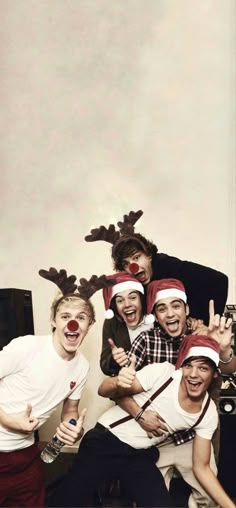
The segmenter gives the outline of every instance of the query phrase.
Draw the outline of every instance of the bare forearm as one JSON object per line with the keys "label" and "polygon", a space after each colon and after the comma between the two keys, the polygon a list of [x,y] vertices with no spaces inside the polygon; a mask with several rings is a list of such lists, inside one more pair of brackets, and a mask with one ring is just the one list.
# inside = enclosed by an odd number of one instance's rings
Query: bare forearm
{"label": "bare forearm", "polygon": [[226,493],[219,482],[215,475],[212,471],[208,465],[199,464],[198,466],[193,467],[193,471],[197,479],[203,487],[217,504],[222,508],[236,508],[233,502]]}
{"label": "bare forearm", "polygon": [[134,393],[133,392],[130,388],[130,387],[125,388],[118,386],[118,376],[114,376],[116,377],[110,377],[105,379],[99,387],[98,390],[98,394],[103,397],[115,399],[126,396],[127,395]]}
{"label": "bare forearm", "polygon": [[116,403],[125,411],[134,418],[140,413],[141,409],[141,408],[134,398],[130,396],[124,396],[120,398],[116,398]]}
{"label": "bare forearm", "polygon": [[234,354],[232,354],[233,352],[231,348],[228,349],[228,350],[220,352],[220,362],[219,366],[222,373],[223,374],[231,374],[235,372],[236,372],[236,358]]}
{"label": "bare forearm", "polygon": [[166,425],[165,425],[164,421],[160,415],[154,411],[150,410],[143,410],[141,406],[136,402],[134,398],[130,396],[120,398],[116,399],[116,403],[125,411],[132,416],[147,433],[148,437],[152,437],[155,435],[162,435],[167,429]]}
{"label": "bare forearm", "polygon": [[61,416],[61,421],[68,421],[73,418],[73,419],[77,420],[79,416],[78,409],[77,407],[77,409],[65,410],[62,411]]}

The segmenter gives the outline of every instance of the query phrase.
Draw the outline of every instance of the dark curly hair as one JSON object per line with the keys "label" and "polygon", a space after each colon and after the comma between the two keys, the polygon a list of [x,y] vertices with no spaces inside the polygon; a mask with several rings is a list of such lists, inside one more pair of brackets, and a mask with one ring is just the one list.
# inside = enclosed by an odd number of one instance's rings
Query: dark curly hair
{"label": "dark curly hair", "polygon": [[[119,314],[117,310],[116,301],[116,294],[111,300],[109,308],[113,310],[115,316],[118,320],[122,321],[122,319]],[[141,302],[143,316],[145,316],[146,312],[147,312],[146,299],[145,295],[143,294],[139,291],[136,292],[139,293]]]}
{"label": "dark curly hair", "polygon": [[114,264],[114,268],[116,271],[120,271],[124,270],[124,259],[133,255],[136,251],[140,251],[147,255],[152,257],[158,250],[157,246],[151,241],[146,239],[145,237],[138,233],[131,236],[122,236],[115,244],[112,248],[112,256]]}

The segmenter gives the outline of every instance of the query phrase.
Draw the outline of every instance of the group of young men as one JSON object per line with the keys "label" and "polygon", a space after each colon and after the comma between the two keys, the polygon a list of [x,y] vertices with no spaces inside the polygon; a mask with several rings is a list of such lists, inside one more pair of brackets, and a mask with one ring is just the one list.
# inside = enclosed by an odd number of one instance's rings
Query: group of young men
{"label": "group of young men", "polygon": [[[234,505],[217,480],[215,458],[210,444],[218,422],[216,406],[206,393],[218,376],[218,364],[221,371],[232,373],[236,370],[236,360],[231,347],[231,321],[224,318],[223,314],[227,296],[227,277],[216,270],[158,253],[156,246],[141,235],[134,232],[134,225],[141,213],[130,212],[119,225],[119,233],[111,224],[107,230],[103,225],[84,238],[88,241],[104,240],[111,241],[115,272],[107,277],[92,277],[91,287],[86,291],[85,279],[78,287],[73,276],[67,278],[63,269],[59,273],[54,269],[39,274],[56,283],[63,295],[52,304],[52,334],[44,337],[28,336],[15,339],[0,352],[0,477],[6,480],[0,483],[0,506],[44,506],[44,489],[39,451],[34,441],[34,431],[41,426],[63,400],[62,420],[57,429],[57,437],[69,446],[81,437],[86,410],[79,415],[78,408],[81,393],[88,376],[88,362],[80,352],[79,347],[95,319],[94,309],[89,299],[95,290],[102,288],[107,318],[104,323],[102,349],[100,363],[102,371],[108,376],[98,390],[99,395],[114,399],[117,403],[101,417],[95,427],[86,433],[82,440],[73,467],[52,492],[48,499],[48,506],[88,506],[92,492],[108,477],[120,479],[128,495],[137,506],[174,506],[168,487],[175,468],[191,486],[196,506],[220,506],[230,508]],[[68,423],[72,416],[78,421],[76,427]]]}

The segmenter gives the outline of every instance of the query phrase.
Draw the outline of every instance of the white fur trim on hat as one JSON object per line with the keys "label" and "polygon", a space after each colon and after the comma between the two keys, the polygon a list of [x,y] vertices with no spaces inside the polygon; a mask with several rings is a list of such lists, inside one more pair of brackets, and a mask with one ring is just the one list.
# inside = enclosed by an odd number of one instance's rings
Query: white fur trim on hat
{"label": "white fur trim on hat", "polygon": [[125,281],[114,285],[112,288],[112,297],[116,295],[118,293],[123,291],[127,289],[131,290],[135,290],[141,292],[143,295],[144,293],[144,289],[141,283],[137,281]]}
{"label": "white fur trim on hat", "polygon": [[165,289],[158,291],[156,295],[155,302],[153,303],[157,303],[160,300],[168,297],[172,297],[172,296],[180,299],[184,301],[184,303],[187,303],[187,297],[185,292],[180,290],[180,289],[175,288],[171,288],[169,289]]}
{"label": "white fur trim on hat", "polygon": [[193,346],[188,352],[188,353],[185,359],[183,362],[188,358],[193,357],[203,356],[208,358],[212,360],[215,364],[217,367],[219,363],[219,353],[218,353],[211,348],[210,347],[198,346]]}

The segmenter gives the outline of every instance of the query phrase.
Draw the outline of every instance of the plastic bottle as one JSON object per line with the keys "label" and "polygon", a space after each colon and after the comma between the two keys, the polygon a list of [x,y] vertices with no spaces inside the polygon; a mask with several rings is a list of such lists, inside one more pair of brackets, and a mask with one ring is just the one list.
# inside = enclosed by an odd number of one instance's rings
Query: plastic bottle
{"label": "plastic bottle", "polygon": [[[50,440],[52,441],[48,443],[42,451],[40,456],[42,460],[46,463],[51,463],[56,459],[60,452],[62,447],[64,446],[64,443],[55,436]],[[76,425],[77,421],[73,418],[69,420],[69,424]]]}

